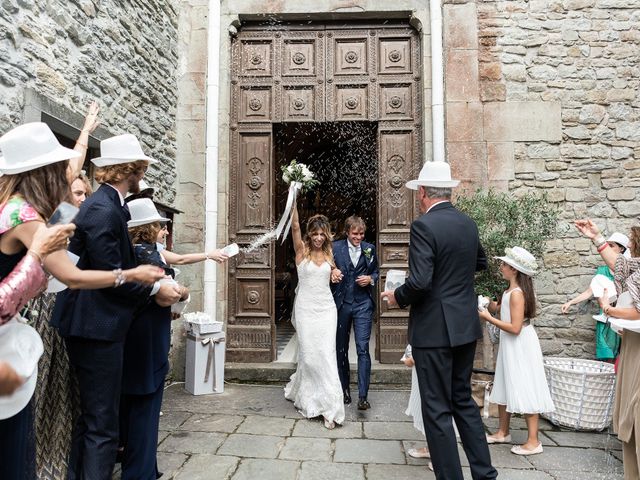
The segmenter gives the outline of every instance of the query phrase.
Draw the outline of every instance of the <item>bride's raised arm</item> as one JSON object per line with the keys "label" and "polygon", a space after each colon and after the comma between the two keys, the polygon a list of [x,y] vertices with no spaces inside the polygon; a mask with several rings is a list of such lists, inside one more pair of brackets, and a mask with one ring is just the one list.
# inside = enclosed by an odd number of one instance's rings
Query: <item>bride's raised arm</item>
{"label": "bride's raised arm", "polygon": [[296,256],[295,255],[296,266],[303,260],[304,256],[304,243],[302,239],[302,236],[297,207],[297,199],[293,206],[292,223],[291,227],[294,249]]}

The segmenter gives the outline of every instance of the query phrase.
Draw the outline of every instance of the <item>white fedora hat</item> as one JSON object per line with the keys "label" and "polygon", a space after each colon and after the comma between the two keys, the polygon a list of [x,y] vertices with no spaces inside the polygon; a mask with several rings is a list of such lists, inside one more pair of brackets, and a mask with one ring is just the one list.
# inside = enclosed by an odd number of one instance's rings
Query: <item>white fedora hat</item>
{"label": "white fedora hat", "polygon": [[0,174],[16,174],[36,169],[57,162],[79,157],[80,153],[76,151],[62,146],[48,126],[41,122],[32,122],[16,127],[0,137]]}
{"label": "white fedora hat", "polygon": [[36,330],[26,324],[13,320],[0,327],[0,361],[6,361],[25,381],[12,395],[0,396],[0,419],[7,419],[19,413],[29,402],[34,392],[37,380],[38,362],[44,351],[42,340]]}
{"label": "white fedora hat", "polygon": [[133,162],[142,160],[157,164],[157,160],[145,155],[137,138],[131,134],[124,134],[105,139],[100,142],[101,157],[94,158],[91,160],[96,166],[101,167],[120,164]]}
{"label": "white fedora hat", "polygon": [[141,198],[133,200],[127,204],[131,215],[131,220],[128,221],[128,228],[135,227],[155,222],[168,222],[169,220],[159,214],[153,202],[150,198]]}
{"label": "white fedora hat", "polygon": [[536,274],[538,266],[535,257],[527,250],[521,247],[516,246],[512,248],[505,248],[505,256],[494,257],[511,266],[517,270],[527,275],[531,276]]}
{"label": "white fedora hat", "polygon": [[420,172],[418,179],[412,180],[406,183],[406,187],[413,190],[417,190],[419,186],[438,187],[446,188],[451,187],[456,187],[460,182],[451,178],[451,173],[450,166],[447,162],[441,161],[427,161],[423,166]]}

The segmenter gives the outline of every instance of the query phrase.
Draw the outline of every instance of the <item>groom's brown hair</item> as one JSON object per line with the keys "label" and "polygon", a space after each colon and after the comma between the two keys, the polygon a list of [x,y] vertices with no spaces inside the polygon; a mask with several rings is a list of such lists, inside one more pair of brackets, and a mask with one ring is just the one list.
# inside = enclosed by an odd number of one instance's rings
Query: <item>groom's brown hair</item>
{"label": "groom's brown hair", "polygon": [[345,224],[344,228],[345,234],[348,234],[352,228],[362,228],[366,233],[366,224],[362,218],[356,215],[352,215],[345,220]]}

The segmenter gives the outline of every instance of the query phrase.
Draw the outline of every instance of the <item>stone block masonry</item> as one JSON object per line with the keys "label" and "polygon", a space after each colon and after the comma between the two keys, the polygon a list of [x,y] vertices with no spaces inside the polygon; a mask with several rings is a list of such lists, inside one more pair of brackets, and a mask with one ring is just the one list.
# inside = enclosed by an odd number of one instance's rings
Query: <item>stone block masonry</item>
{"label": "stone block masonry", "polygon": [[24,121],[25,93],[28,89],[72,114],[84,114],[89,100],[96,99],[100,104],[102,125],[109,134],[132,133],[138,136],[146,152],[161,162],[148,170],[147,177],[156,189],[156,199],[171,205],[175,198],[175,166],[176,145],[175,120],[177,101],[176,71],[178,64],[177,41],[177,12],[172,2],[160,0],[58,0],[3,0],[0,4],[0,131],[4,132]]}
{"label": "stone block masonry", "polygon": [[[595,302],[575,306],[567,317],[561,314],[560,305],[586,288],[595,269],[602,262],[592,247],[579,237],[571,222],[576,218],[588,216],[610,233],[617,230],[627,234],[630,227],[639,223],[640,164],[637,143],[640,138],[640,18],[637,1],[624,2],[599,0],[462,1],[456,0],[444,4],[445,53],[451,59],[462,59],[446,76],[448,157],[454,170],[468,187],[491,185],[518,194],[531,190],[545,191],[561,210],[556,240],[548,242],[543,271],[536,280],[540,311],[537,321],[544,353],[591,358],[595,351],[593,314],[598,311]],[[459,31],[463,12],[465,25],[477,24],[477,43]],[[466,67],[468,59],[476,55],[478,66]],[[477,86],[467,84],[476,71]],[[479,100],[462,94],[478,91]]]}

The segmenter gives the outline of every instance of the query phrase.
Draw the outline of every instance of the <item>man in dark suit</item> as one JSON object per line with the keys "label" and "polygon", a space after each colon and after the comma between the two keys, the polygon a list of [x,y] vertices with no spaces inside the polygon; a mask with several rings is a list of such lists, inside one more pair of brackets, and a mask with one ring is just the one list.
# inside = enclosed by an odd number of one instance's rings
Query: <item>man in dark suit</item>
{"label": "man in dark suit", "polygon": [[367,398],[370,380],[371,362],[369,351],[369,343],[375,306],[375,284],[378,278],[378,266],[374,245],[363,241],[366,228],[365,222],[359,216],[350,216],[345,222],[345,233],[347,238],[333,243],[334,259],[337,269],[332,272],[332,289],[338,313],[338,319],[336,337],[336,347],[338,370],[343,390],[344,404],[351,404],[350,386],[350,371],[348,355],[350,331],[353,324],[358,362],[358,410],[365,410],[371,408]]}
{"label": "man in dark suit", "polygon": [[411,224],[409,259],[409,276],[405,284],[392,291],[385,291],[380,295],[392,306],[411,307],[408,336],[413,352],[420,391],[426,436],[436,478],[443,480],[462,480],[463,478],[452,421],[452,416],[456,423],[474,480],[497,478],[497,471],[493,468],[478,407],[471,395],[471,376],[477,340],[482,337],[474,288],[475,271],[487,268],[487,260],[479,240],[478,230],[474,221],[451,205],[451,189],[460,182],[451,179],[450,167],[445,161],[426,162],[418,179],[408,182],[406,187],[416,190],[422,215]]}
{"label": "man in dark suit", "polygon": [[174,286],[165,284],[148,287],[133,283],[125,283],[120,271],[137,266],[127,226],[130,216],[123,200],[127,191],[138,192],[138,184],[152,159],[144,155],[136,138],[132,135],[122,135],[101,141],[102,157],[91,160],[97,165],[96,180],[103,185],[83,203],[75,220],[77,228],[68,249],[79,256],[78,268],[85,269],[114,271],[114,287],[95,290],[66,290],[59,294],[51,322],[65,339],[70,362],[76,373],[79,385],[81,414],[74,430],[69,463],[69,479],[111,479],[118,445],[118,414],[121,385],[124,341],[130,326],[136,306],[151,295],[155,295],[155,301],[163,305],[170,305],[179,299],[180,294]]}

